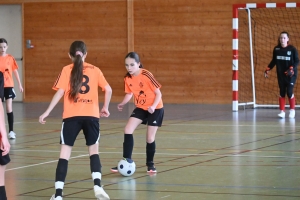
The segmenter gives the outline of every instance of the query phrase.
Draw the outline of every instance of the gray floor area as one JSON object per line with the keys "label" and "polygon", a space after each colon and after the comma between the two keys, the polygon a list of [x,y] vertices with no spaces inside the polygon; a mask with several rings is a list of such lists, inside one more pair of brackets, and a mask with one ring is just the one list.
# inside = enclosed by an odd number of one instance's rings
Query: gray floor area
{"label": "gray floor area", "polygon": [[[135,143],[133,157],[137,166],[135,174],[129,177],[124,177],[119,174],[111,173],[109,169],[117,164],[122,155],[123,130],[129,115],[133,109],[133,105],[128,105],[123,112],[118,112],[115,104],[110,105],[111,117],[100,119],[101,129],[100,154],[102,166],[102,183],[111,199],[142,200],[220,200],[271,200],[300,199],[300,169],[299,121],[300,113],[296,109],[296,119],[277,119],[278,109],[249,109],[232,112],[231,105],[188,105],[166,104],[164,122],[162,127],[158,131],[156,139],[157,149],[155,157],[155,162],[158,172],[154,177],[146,173],[145,160],[145,136],[146,126],[140,125],[134,134]],[[7,167],[6,176],[6,186],[9,200],[48,200],[54,192],[55,171],[60,148],[59,141],[62,107],[60,103],[47,119],[47,123],[43,125],[38,123],[38,118],[47,107],[49,103],[20,103],[14,102],[13,107],[15,118],[15,124],[14,129],[17,135],[16,140],[10,140],[12,146],[10,154],[12,161]],[[93,184],[90,173],[89,158],[85,141],[81,133],[76,142],[69,163],[69,167],[64,190],[64,199],[95,199],[92,188]]]}

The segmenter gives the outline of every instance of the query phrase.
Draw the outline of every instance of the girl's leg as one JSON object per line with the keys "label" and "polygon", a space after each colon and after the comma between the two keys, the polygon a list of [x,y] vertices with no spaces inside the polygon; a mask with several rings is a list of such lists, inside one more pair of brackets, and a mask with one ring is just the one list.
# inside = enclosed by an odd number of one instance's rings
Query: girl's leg
{"label": "girl's leg", "polygon": [[[139,118],[130,117],[125,127],[124,132],[123,152],[123,158],[131,159],[133,150],[134,142],[133,133],[134,131],[137,127],[139,125],[142,123],[142,120],[138,119]],[[118,172],[118,168],[116,167],[112,167],[111,170],[113,172]]]}
{"label": "girl's leg", "polygon": [[3,200],[1,199],[5,200],[7,199],[6,195],[5,184],[5,173],[6,165],[0,165],[0,199]]}
{"label": "girl's leg", "polygon": [[147,140],[146,149],[146,162],[147,168],[148,166],[147,172],[156,172],[156,168],[154,166],[154,157],[156,149],[155,138],[158,127],[156,126],[148,126],[147,129],[147,137],[146,142]]}
{"label": "girl's leg", "polygon": [[60,158],[59,158],[56,170],[55,188],[56,190],[55,194],[55,198],[59,196],[62,197],[63,187],[64,189],[64,184],[67,173],[68,165],[68,161],[70,157],[72,149],[72,146],[70,146],[62,144],[61,147]]}
{"label": "girl's leg", "polygon": [[124,130],[124,134],[123,151],[123,157],[131,159],[133,150],[134,142],[133,133],[134,131],[137,127],[139,125],[142,123],[142,120],[138,119],[139,118],[130,117],[128,122]]}
{"label": "girl's leg", "polygon": [[109,199],[109,198],[108,194],[104,191],[101,185],[101,180],[102,176],[101,171],[101,163],[99,155],[98,146],[98,144],[95,144],[90,146],[89,147],[90,163],[90,167],[91,173],[94,183],[94,187],[95,197],[98,199]]}
{"label": "girl's leg", "polygon": [[9,128],[9,138],[11,139],[15,139],[16,137],[15,138],[15,133],[13,132],[14,118],[13,112],[12,109],[12,98],[8,98],[10,99],[6,99],[6,107],[7,117]]}

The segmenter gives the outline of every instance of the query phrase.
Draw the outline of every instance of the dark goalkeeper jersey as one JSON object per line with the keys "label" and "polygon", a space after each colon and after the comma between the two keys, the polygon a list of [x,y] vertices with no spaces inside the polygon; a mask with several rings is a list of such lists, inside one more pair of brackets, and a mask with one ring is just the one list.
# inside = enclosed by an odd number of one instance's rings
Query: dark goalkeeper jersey
{"label": "dark goalkeeper jersey", "polygon": [[[276,64],[277,77],[278,75],[278,81],[288,80],[289,81],[294,82],[296,81],[297,73],[297,67],[299,63],[298,53],[295,47],[291,45],[289,45],[284,48],[280,46],[282,45],[278,45],[274,47],[273,52],[273,58],[268,66],[271,70]],[[292,66],[294,70],[294,76],[292,76],[292,78],[289,77],[284,73]]]}

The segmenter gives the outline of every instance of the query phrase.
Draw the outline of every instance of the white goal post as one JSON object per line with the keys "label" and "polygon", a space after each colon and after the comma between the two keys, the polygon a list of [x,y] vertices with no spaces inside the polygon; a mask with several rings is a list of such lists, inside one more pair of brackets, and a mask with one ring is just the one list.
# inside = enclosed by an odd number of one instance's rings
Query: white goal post
{"label": "white goal post", "polygon": [[[278,107],[279,88],[277,81],[276,69],[274,67],[270,73],[270,78],[266,79],[263,74],[272,57],[273,49],[277,44],[278,37],[281,31],[285,31],[289,32],[291,44],[300,50],[300,3],[291,2],[289,3],[260,3],[238,4],[233,4],[233,36],[232,45],[233,49],[232,72],[232,110],[237,112],[240,106],[249,106],[253,108],[262,107]],[[300,88],[297,92],[297,87],[300,80],[298,77],[294,90],[296,101],[300,98]]]}

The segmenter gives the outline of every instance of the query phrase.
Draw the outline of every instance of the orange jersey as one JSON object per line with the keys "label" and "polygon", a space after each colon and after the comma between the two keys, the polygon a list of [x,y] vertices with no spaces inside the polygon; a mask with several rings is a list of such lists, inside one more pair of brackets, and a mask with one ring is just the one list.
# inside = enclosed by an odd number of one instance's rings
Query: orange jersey
{"label": "orange jersey", "polygon": [[3,72],[4,78],[4,87],[14,87],[14,83],[12,75],[14,70],[17,70],[18,68],[17,62],[15,60],[12,55],[7,54],[6,56],[0,56],[0,71]]}
{"label": "orange jersey", "polygon": [[63,68],[56,81],[53,87],[54,90],[63,89],[65,90],[64,97],[64,104],[63,119],[78,116],[88,116],[100,118],[99,110],[98,93],[98,87],[101,87],[104,92],[104,87],[108,85],[108,83],[102,73],[100,69],[88,63],[84,63],[83,76],[83,80],[81,89],[76,98],[72,102],[68,97],[70,89],[70,81],[71,71],[73,67],[73,64],[68,65]]}
{"label": "orange jersey", "polygon": [[[148,107],[152,106],[153,103],[155,99],[156,95],[154,92],[157,88],[161,88],[161,85],[148,70],[142,69],[139,75],[130,77],[125,77],[124,82],[125,80],[125,93],[133,93],[134,97],[134,100],[136,107],[146,110],[148,110]],[[163,104],[162,99],[161,99],[156,108],[157,109],[162,108]]]}

